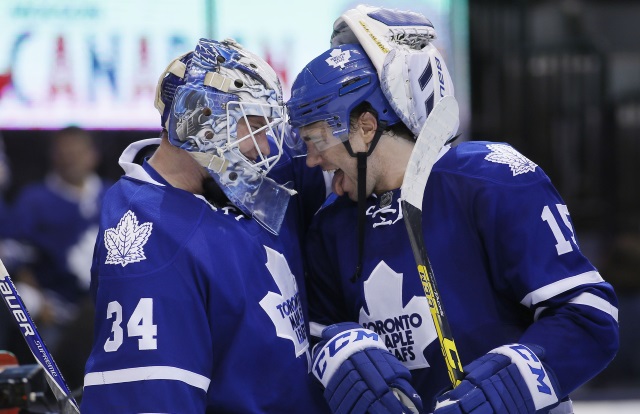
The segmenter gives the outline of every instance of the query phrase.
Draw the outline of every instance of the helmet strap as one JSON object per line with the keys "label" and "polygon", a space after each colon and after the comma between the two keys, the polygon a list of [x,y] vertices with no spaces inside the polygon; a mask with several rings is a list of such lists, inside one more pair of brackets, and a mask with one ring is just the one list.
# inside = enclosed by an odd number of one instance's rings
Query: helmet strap
{"label": "helmet strap", "polygon": [[367,158],[369,153],[365,152],[358,152],[356,155],[357,159],[358,183],[358,207],[357,220],[358,254],[358,260],[355,272],[351,278],[351,282],[356,282],[361,277],[363,261],[363,250],[366,215],[366,186],[367,164]]}
{"label": "helmet strap", "polygon": [[366,216],[366,188],[367,166],[367,158],[372,153],[378,142],[386,126],[385,121],[379,123],[369,148],[367,152],[360,152],[354,153],[348,140],[344,142],[345,147],[350,155],[357,158],[358,188],[358,211],[357,215],[358,259],[356,270],[350,280],[353,284],[361,277],[363,264],[364,239]]}
{"label": "helmet strap", "polygon": [[203,195],[207,201],[217,208],[221,208],[225,206],[229,203],[229,200],[216,181],[210,176],[204,178],[202,183],[203,189]]}

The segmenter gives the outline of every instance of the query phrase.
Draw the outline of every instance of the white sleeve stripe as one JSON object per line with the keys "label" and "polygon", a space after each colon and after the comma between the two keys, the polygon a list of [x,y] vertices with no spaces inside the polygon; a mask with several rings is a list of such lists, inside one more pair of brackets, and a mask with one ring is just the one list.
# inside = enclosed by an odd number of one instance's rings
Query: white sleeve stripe
{"label": "white sleeve stripe", "polygon": [[618,323],[618,308],[612,305],[607,301],[597,296],[590,293],[584,293],[570,300],[570,303],[582,305],[590,306],[610,315]]}
{"label": "white sleeve stripe", "polygon": [[146,367],[141,367],[99,372],[92,372],[85,375],[84,380],[84,387],[90,386],[142,381],[151,380],[174,380],[183,382],[207,392],[210,383],[210,379],[197,373],[174,367],[166,366],[150,366]]}
{"label": "white sleeve stripe", "polygon": [[[607,301],[597,296],[590,293],[584,293],[570,300],[569,303],[581,305],[590,306],[610,315],[618,323],[618,308],[617,308]],[[548,307],[540,307],[535,310],[534,321],[538,321],[539,315]]]}
{"label": "white sleeve stripe", "polygon": [[597,283],[603,282],[603,279],[597,271],[590,271],[578,275],[566,278],[540,288],[528,294],[522,299],[520,303],[530,308],[531,306],[555,296],[573,288],[584,284]]}

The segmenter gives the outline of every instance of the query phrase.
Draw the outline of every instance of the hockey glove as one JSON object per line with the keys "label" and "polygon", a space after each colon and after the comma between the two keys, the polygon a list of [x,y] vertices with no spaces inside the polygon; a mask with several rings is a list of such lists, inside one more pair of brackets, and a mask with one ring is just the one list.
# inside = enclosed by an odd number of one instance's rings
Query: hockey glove
{"label": "hockey glove", "polygon": [[420,413],[422,409],[421,399],[410,383],[411,375],[408,369],[394,356],[389,352],[378,334],[352,322],[346,322],[329,326],[322,331],[322,341],[314,347],[313,373],[325,388],[324,396],[334,414],[363,414]]}
{"label": "hockey glove", "polygon": [[551,372],[545,368],[536,354],[527,346],[519,344],[512,344],[499,347],[482,356],[463,369],[467,374],[459,386],[438,397],[434,414],[465,414],[506,413],[510,414],[523,413],[533,413],[543,408],[552,406],[558,402],[556,381]]}

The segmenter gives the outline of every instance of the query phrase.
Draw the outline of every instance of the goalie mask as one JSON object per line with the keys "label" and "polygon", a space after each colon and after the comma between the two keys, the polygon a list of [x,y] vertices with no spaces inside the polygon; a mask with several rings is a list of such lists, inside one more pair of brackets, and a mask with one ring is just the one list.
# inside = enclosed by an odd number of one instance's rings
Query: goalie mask
{"label": "goalie mask", "polygon": [[[273,69],[260,58],[244,49],[230,38],[221,42],[201,38],[194,51],[179,57],[173,61],[159,79],[156,97],[156,108],[160,111],[162,126],[167,131],[170,143],[188,151],[209,173],[230,201],[246,214],[254,218],[268,230],[277,234],[281,225],[290,196],[295,193],[265,176],[278,161],[282,153],[285,114],[280,83]],[[248,132],[239,136],[240,129]]]}
{"label": "goalie mask", "polygon": [[377,113],[378,122],[390,126],[400,121],[398,117],[383,94],[376,70],[361,46],[357,44],[346,44],[328,50],[310,62],[297,77],[292,86],[291,98],[286,104],[293,133],[287,136],[289,145],[296,149],[304,145],[299,135],[299,128],[320,121],[326,122],[331,130],[331,136],[313,144],[320,152],[331,146],[348,140],[351,111],[362,102],[368,102]]}

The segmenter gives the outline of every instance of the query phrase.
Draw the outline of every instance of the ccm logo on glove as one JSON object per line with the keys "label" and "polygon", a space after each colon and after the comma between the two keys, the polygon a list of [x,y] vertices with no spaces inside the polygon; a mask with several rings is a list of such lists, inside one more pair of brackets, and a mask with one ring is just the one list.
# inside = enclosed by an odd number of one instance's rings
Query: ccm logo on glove
{"label": "ccm logo on glove", "polygon": [[321,382],[325,387],[335,372],[345,360],[355,353],[370,348],[379,348],[388,351],[382,340],[377,333],[366,329],[351,329],[338,334],[333,337],[318,350],[314,349],[314,361],[312,370],[314,374]]}
{"label": "ccm logo on glove", "polygon": [[454,389],[446,392],[437,398],[437,402],[434,413],[441,414],[479,413],[483,412],[510,413],[535,412],[558,403],[557,386],[552,372],[544,367],[538,355],[530,348],[521,344],[510,344],[499,347],[480,357],[465,367],[466,378]]}
{"label": "ccm logo on glove", "polygon": [[[557,397],[546,372],[540,360],[530,349],[523,345],[519,344],[504,346],[496,349],[490,352],[503,354],[511,359],[512,363],[516,364],[526,383],[533,397],[537,409],[553,404],[558,401]],[[525,374],[530,371],[530,375]]]}

